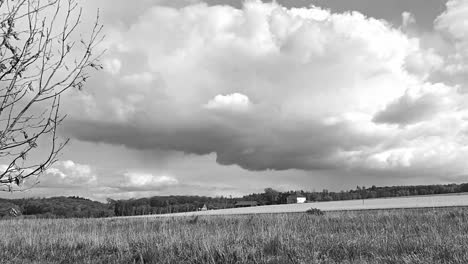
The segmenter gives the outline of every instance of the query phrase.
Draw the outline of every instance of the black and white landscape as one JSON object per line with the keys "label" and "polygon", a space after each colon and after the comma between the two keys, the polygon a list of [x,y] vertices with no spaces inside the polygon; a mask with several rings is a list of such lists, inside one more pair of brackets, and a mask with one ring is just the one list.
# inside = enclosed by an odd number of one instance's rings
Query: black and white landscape
{"label": "black and white landscape", "polygon": [[91,28],[98,8],[105,39],[95,48],[96,52],[106,49],[100,60],[104,70],[91,74],[81,92],[73,89],[62,95],[61,112],[67,116],[58,135],[71,140],[59,160],[30,195],[79,195],[94,199],[144,197],[155,194],[240,195],[258,192],[269,186],[284,190],[295,189],[337,190],[353,188],[357,185],[397,185],[463,182],[466,178],[467,108],[467,5],[465,1],[354,1],[280,1],[275,3],[224,1],[89,1],[79,2],[84,11],[78,34],[86,34]]}
{"label": "black and white landscape", "polygon": [[[242,0],[0,0],[0,189],[0,215],[5,217],[0,257],[12,263],[232,263],[468,263],[468,254],[461,249],[468,247],[466,232],[468,171],[468,0]],[[43,238],[59,248],[52,250],[35,243]],[[156,214],[170,217],[121,218],[117,217]],[[11,254],[11,248],[28,248],[28,253]],[[54,218],[96,218],[102,219],[50,220]],[[18,222],[26,231],[13,234]],[[69,258],[57,257],[60,251]],[[211,232],[207,225],[219,228]]]}

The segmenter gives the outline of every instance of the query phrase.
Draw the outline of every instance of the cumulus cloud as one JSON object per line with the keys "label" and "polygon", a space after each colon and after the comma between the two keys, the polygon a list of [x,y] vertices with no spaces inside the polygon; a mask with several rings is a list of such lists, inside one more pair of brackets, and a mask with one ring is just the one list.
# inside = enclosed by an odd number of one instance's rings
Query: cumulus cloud
{"label": "cumulus cloud", "polygon": [[[156,175],[151,173],[131,172],[120,172],[112,169],[106,172],[111,175],[105,175],[89,165],[77,163],[71,160],[67,160],[57,162],[42,175],[35,179],[27,179],[23,188],[28,189],[34,185],[39,189],[39,194],[43,191],[48,194],[52,193],[55,195],[71,195],[80,194],[99,199],[104,199],[107,197],[122,197],[126,198],[146,196],[155,194],[173,187],[179,186],[179,180],[172,176],[165,174]],[[1,168],[5,165],[0,165]]]}
{"label": "cumulus cloud", "polygon": [[461,99],[461,97],[457,95],[457,91],[454,89],[441,84],[431,85],[417,89],[409,89],[404,95],[388,105],[384,110],[380,111],[374,116],[373,121],[377,123],[386,123],[391,124],[406,125],[429,120],[437,114],[457,111],[457,106],[464,107],[458,104],[457,97]]}
{"label": "cumulus cloud", "polygon": [[449,0],[446,4],[447,8],[445,12],[438,17],[435,22],[437,29],[446,31],[448,33],[453,37],[458,40],[468,41],[468,34],[466,30],[466,25],[468,22],[468,18],[466,15],[468,12],[468,5],[466,1],[462,0]]}
{"label": "cumulus cloud", "polygon": [[249,109],[250,103],[249,98],[245,95],[238,93],[232,93],[234,94],[222,95],[218,95],[216,96],[206,104],[204,106],[205,108],[215,110],[224,110],[241,111],[245,111]]}
{"label": "cumulus cloud", "polygon": [[410,27],[414,24],[416,23],[416,21],[414,15],[408,12],[403,12],[402,15],[402,28],[405,29],[406,29]]}
{"label": "cumulus cloud", "polygon": [[450,0],[446,2],[447,9],[434,21],[435,28],[446,42],[443,52],[447,54],[445,58],[446,62],[440,71],[444,75],[446,80],[456,85],[460,86],[461,90],[466,93],[468,90],[468,29],[468,2],[461,0]]}
{"label": "cumulus cloud", "polygon": [[64,187],[88,187],[97,184],[97,177],[95,171],[88,165],[76,163],[70,160],[56,162],[54,166],[48,169],[45,174],[38,179],[40,186],[45,188]]}
{"label": "cumulus cloud", "polygon": [[121,190],[128,191],[139,191],[160,190],[171,186],[178,185],[179,181],[175,178],[171,176],[165,175],[155,175],[148,173],[131,172],[127,172],[123,174],[123,179],[117,187]]}
{"label": "cumulus cloud", "polygon": [[[286,9],[278,4],[247,1],[242,9],[225,6],[190,5],[182,7],[153,6],[147,9],[126,28],[116,27],[108,29],[112,33],[106,41],[108,71],[90,81],[90,93],[68,95],[66,107],[71,115],[64,132],[81,140],[108,143],[138,149],[162,149],[202,155],[215,153],[219,164],[238,165],[249,170],[326,169],[330,168],[367,169],[394,168],[410,171],[423,167],[423,162],[434,161],[441,166],[450,166],[459,170],[467,169],[458,163],[464,152],[467,111],[466,96],[461,93],[458,84],[431,81],[430,76],[443,68],[464,62],[463,55],[457,60],[453,52],[424,47],[418,37],[411,36],[383,21],[367,17],[357,12],[335,13],[315,7]],[[437,29],[455,35],[459,52],[463,50],[465,22],[453,28],[448,19],[465,20],[452,14],[452,6],[463,5],[462,1],[449,1],[447,12],[441,15],[436,22]],[[247,114],[227,114],[233,110],[249,110]],[[411,22],[411,15],[406,15],[407,22]]]}

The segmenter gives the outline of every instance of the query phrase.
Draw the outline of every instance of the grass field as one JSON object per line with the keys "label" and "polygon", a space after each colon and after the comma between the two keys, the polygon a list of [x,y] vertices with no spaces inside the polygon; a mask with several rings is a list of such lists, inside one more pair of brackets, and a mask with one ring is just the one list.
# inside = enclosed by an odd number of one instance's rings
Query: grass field
{"label": "grass field", "polygon": [[227,216],[207,216],[164,218],[109,219],[71,219],[57,220],[47,219],[39,220],[25,219],[0,221],[0,263],[468,263],[468,209],[460,208],[442,208],[440,209],[416,209],[377,211],[328,212],[323,216],[303,214],[270,214]]}

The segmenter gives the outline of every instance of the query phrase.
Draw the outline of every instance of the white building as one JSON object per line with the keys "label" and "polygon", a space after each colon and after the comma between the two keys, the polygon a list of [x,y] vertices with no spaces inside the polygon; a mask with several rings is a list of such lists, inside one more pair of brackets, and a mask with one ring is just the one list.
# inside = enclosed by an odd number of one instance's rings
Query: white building
{"label": "white building", "polygon": [[198,209],[201,211],[207,211],[208,210],[206,204],[204,204],[202,208]]}
{"label": "white building", "polygon": [[287,202],[288,204],[299,203],[305,203],[306,201],[306,197],[305,197],[301,195],[291,195],[287,197]]}

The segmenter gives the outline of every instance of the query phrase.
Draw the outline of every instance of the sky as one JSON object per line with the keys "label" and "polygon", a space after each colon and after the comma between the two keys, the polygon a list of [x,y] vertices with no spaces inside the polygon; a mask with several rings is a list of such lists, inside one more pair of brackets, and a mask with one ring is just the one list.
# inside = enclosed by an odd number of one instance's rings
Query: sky
{"label": "sky", "polygon": [[468,27],[468,0],[295,0],[274,2],[211,0],[204,1],[182,0],[83,0],[84,16],[81,30],[86,33],[98,8],[106,37],[98,48],[107,50],[101,60],[104,70],[94,73],[82,91],[69,91],[63,96],[62,111],[68,115],[60,131],[60,136],[71,140],[56,164],[40,177],[40,183],[27,192],[0,195],[6,197],[76,195],[103,201],[107,198],[122,199],[165,195],[237,196],[261,191],[268,186],[279,190],[347,190],[357,186],[427,184],[441,184],[468,181]]}

